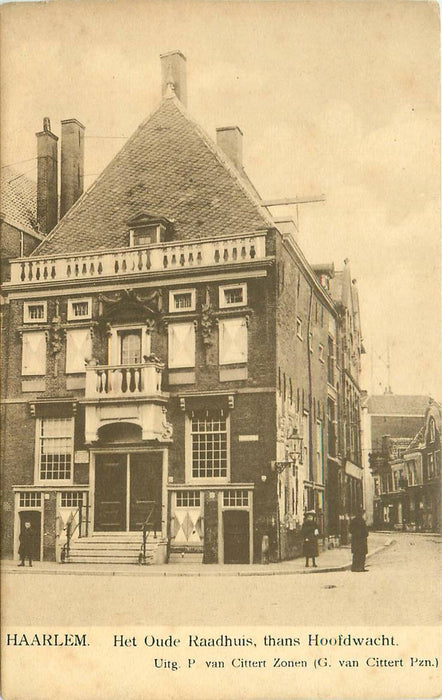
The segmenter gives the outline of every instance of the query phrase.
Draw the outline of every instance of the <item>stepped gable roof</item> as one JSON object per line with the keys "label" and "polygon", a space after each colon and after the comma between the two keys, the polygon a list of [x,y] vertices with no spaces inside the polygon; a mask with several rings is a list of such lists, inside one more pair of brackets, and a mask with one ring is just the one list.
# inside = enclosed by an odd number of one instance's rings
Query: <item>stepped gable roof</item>
{"label": "stepped gable roof", "polygon": [[33,255],[70,254],[81,251],[124,247],[128,246],[128,221],[142,212],[158,212],[161,216],[174,221],[174,239],[196,239],[230,234],[235,235],[273,226],[273,219],[259,206],[259,198],[245,178],[203,131],[189,116],[177,96],[164,98],[157,109],[140,126],[95,182],[82,196],[35,251]]}
{"label": "stepped gable roof", "polygon": [[17,172],[10,167],[3,167],[1,171],[1,181],[0,218],[16,228],[32,234],[38,232],[37,221],[37,187],[36,182],[25,176]]}
{"label": "stepped gable roof", "polygon": [[390,415],[394,414],[399,415],[424,416],[429,403],[430,397],[422,395],[406,395],[384,394],[382,395],[376,395],[368,397],[368,409],[370,414]]}

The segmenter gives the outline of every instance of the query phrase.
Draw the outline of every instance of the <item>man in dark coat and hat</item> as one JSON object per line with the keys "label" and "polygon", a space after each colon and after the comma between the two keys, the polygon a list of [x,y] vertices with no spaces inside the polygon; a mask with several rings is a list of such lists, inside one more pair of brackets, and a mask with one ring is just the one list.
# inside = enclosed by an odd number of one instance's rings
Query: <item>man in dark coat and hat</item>
{"label": "man in dark coat and hat", "polygon": [[19,548],[18,552],[21,560],[18,566],[25,566],[25,559],[27,558],[29,561],[29,566],[33,567],[32,566],[32,562],[34,543],[34,532],[31,525],[31,521],[25,521],[19,537]]}
{"label": "man in dark coat and hat", "polygon": [[362,572],[366,571],[365,566],[366,555],[368,550],[367,543],[368,533],[368,529],[364,519],[364,511],[360,508],[355,517],[350,521],[351,546],[353,557],[351,570],[357,572]]}
{"label": "man in dark coat and hat", "polygon": [[317,567],[316,558],[319,554],[318,542],[319,532],[316,520],[316,515],[314,511],[306,511],[304,522],[302,526],[301,533],[303,537],[303,551],[306,561],[305,566],[308,567],[310,557],[312,560],[312,566],[316,568]]}

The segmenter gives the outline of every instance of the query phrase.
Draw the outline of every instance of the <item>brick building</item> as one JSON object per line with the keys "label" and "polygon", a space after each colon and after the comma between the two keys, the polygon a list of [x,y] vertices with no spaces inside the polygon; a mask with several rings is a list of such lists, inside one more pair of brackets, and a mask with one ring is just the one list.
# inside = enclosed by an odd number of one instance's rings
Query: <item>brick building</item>
{"label": "brick building", "polygon": [[[155,562],[196,557],[209,564],[260,561],[264,535],[268,537],[270,557],[275,560],[293,557],[301,551],[300,529],[305,509],[316,509],[323,536],[340,534],[341,520],[348,517],[362,498],[359,431],[359,376],[361,344],[357,295],[347,262],[342,272],[311,268],[297,244],[294,222],[275,220],[248,179],[242,164],[242,133],[237,127],[219,128],[215,145],[186,111],[186,60],[178,51],[162,56],[162,100],[91,187],[68,211],[30,258],[12,262],[11,279],[3,288],[7,311],[5,399],[2,406],[3,523],[4,553],[16,553],[22,519],[31,518],[39,535],[36,558],[76,561],[137,561],[140,552]],[[66,147],[78,148],[79,138]]]}
{"label": "brick building", "polygon": [[387,394],[382,397],[370,397],[368,405],[375,414],[371,414],[372,446],[369,458],[373,482],[373,523],[376,528],[423,530],[428,531],[440,531],[440,441],[441,407],[428,396],[396,396],[392,394]]}

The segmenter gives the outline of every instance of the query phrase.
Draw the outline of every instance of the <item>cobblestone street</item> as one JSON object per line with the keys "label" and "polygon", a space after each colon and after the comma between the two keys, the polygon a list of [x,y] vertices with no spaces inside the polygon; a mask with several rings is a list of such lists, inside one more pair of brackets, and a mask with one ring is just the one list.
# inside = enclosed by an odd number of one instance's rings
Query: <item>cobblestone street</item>
{"label": "cobblestone street", "polygon": [[[368,571],[362,575],[348,570],[323,571],[313,575],[294,575],[303,573],[302,560],[263,567],[210,567],[189,568],[170,565],[163,575],[152,567],[144,575],[140,569],[116,571],[101,569],[100,575],[84,573],[76,576],[74,568],[63,569],[63,576],[43,570],[44,564],[36,563],[35,568],[16,571],[15,566],[4,566],[3,589],[3,625],[104,625],[108,624],[179,625],[203,624],[282,625],[334,624],[355,625],[437,625],[439,621],[439,552],[441,540],[437,535],[393,533],[389,535],[372,534],[370,544],[393,541],[367,560]],[[340,566],[351,557],[349,549],[323,554],[322,559],[334,560]],[[45,606],[38,605],[36,601],[45,599]]]}

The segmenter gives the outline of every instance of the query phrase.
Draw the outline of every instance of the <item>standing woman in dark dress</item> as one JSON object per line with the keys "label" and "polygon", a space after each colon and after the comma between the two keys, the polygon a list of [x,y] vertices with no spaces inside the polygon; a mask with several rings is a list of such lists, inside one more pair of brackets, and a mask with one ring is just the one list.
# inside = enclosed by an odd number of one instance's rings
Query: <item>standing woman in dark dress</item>
{"label": "standing woman in dark dress", "polygon": [[19,549],[18,551],[20,559],[18,566],[25,566],[25,559],[28,558],[29,562],[29,566],[33,567],[32,566],[32,561],[34,545],[34,532],[31,525],[31,521],[25,521],[24,526],[20,533],[19,538]]}
{"label": "standing woman in dark dress", "polygon": [[312,558],[312,566],[316,568],[317,566],[315,559],[319,556],[318,543],[319,531],[317,527],[315,512],[313,511],[306,512],[304,522],[301,531],[303,538],[303,551],[306,561],[305,566],[309,567],[309,559]]}

